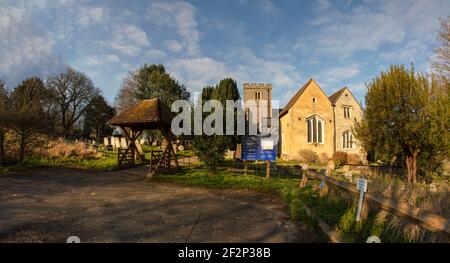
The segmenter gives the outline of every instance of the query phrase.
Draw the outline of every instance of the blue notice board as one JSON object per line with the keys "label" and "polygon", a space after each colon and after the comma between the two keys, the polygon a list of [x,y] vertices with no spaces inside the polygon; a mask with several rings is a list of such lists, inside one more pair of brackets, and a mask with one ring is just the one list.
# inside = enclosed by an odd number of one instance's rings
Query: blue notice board
{"label": "blue notice board", "polygon": [[276,145],[273,146],[273,149],[264,149],[264,151],[261,147],[261,137],[257,136],[245,136],[241,138],[242,152],[242,160],[265,160],[272,161],[276,160]]}

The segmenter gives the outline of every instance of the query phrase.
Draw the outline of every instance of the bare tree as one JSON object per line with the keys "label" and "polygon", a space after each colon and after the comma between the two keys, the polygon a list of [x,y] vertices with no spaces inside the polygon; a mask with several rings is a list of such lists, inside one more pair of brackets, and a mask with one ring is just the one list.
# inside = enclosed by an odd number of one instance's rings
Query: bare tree
{"label": "bare tree", "polygon": [[59,116],[59,125],[62,130],[61,133],[66,139],[71,133],[74,126],[83,115],[90,101],[95,97],[100,94],[99,90],[94,85],[92,81],[83,73],[75,70],[69,67],[66,71],[54,77],[49,78],[47,81],[47,85],[53,93],[53,98],[56,105]]}
{"label": "bare tree", "polygon": [[445,19],[440,19],[441,29],[438,36],[438,40],[441,42],[441,46],[436,50],[437,60],[433,62],[433,68],[435,72],[440,76],[444,78],[448,81],[450,80],[450,15]]}
{"label": "bare tree", "polygon": [[135,104],[139,101],[136,97],[135,94],[137,90],[137,86],[134,79],[136,74],[135,72],[129,72],[127,76],[124,79],[121,88],[118,93],[115,99],[116,108],[118,112],[122,112],[121,111],[130,107]]}

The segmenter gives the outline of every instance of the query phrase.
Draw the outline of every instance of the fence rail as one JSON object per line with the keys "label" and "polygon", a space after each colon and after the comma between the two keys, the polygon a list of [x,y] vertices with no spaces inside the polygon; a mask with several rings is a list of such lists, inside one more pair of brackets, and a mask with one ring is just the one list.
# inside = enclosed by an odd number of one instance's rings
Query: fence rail
{"label": "fence rail", "polygon": [[[444,217],[434,214],[421,212],[419,208],[415,207],[403,202],[397,202],[387,198],[369,192],[364,195],[364,203],[362,209],[362,219],[367,218],[370,206],[373,205],[383,210],[409,220],[424,228],[433,232],[441,232],[450,235],[450,221]],[[322,175],[314,171],[306,170],[303,174],[300,184],[300,187],[305,187],[308,181],[308,178],[312,178],[324,181],[324,186],[322,187],[321,194],[326,194],[330,186],[343,190],[353,195],[359,195],[359,191],[352,183],[344,182],[328,176]]]}

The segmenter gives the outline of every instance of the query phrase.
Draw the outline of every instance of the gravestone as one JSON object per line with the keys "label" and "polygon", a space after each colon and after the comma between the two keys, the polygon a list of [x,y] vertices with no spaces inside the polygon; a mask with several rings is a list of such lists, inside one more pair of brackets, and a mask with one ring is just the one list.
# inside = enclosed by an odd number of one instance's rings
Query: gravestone
{"label": "gravestone", "polygon": [[113,137],[114,141],[114,146],[116,150],[119,148],[120,148],[120,138],[116,137]]}
{"label": "gravestone", "polygon": [[108,137],[104,137],[104,145],[105,147],[109,145],[110,145],[109,142],[109,141]]}
{"label": "gravestone", "polygon": [[120,138],[120,148],[125,149],[129,146],[128,145],[127,141],[125,137],[121,137],[123,138]]}
{"label": "gravestone", "polygon": [[348,182],[353,182],[353,176],[351,171],[348,171],[344,173],[344,177],[348,180],[350,181]]}
{"label": "gravestone", "polygon": [[334,160],[330,159],[329,161],[328,159],[327,166],[326,175],[329,176],[331,176],[333,170],[334,172],[335,168],[335,164]]}

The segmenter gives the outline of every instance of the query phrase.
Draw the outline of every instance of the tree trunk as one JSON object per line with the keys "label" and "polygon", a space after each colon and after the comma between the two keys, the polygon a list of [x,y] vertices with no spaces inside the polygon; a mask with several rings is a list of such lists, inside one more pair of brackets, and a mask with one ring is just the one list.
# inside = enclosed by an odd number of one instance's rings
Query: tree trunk
{"label": "tree trunk", "polygon": [[416,183],[417,179],[417,158],[420,151],[421,150],[416,149],[410,154],[406,156],[406,161],[407,175],[408,183]]}
{"label": "tree trunk", "polygon": [[0,131],[0,165],[2,168],[5,164],[5,157],[4,146],[5,132],[2,128]]}

